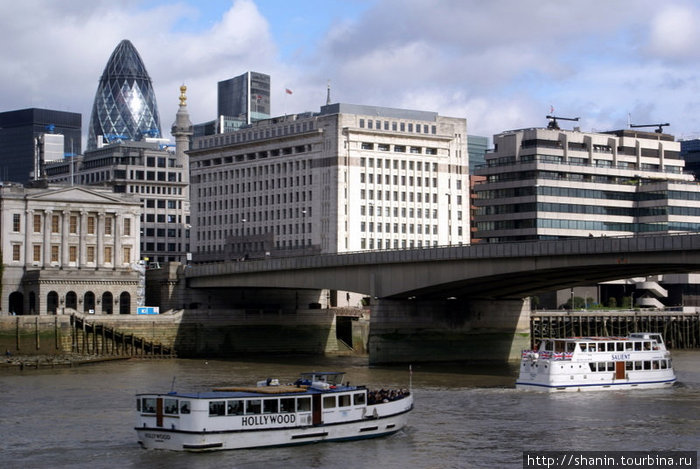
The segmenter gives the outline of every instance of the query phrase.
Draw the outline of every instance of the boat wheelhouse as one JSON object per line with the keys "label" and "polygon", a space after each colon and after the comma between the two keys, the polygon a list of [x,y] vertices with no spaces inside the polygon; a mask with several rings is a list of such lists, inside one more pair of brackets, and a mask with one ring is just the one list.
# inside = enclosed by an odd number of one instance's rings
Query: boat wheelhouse
{"label": "boat wheelhouse", "polygon": [[145,448],[187,451],[206,451],[300,444],[327,441],[351,440],[377,437],[397,432],[406,425],[408,411],[413,409],[413,396],[408,390],[370,391],[366,387],[343,384],[344,372],[313,372],[304,374],[293,384],[282,386],[276,378],[258,382],[257,386],[216,388],[211,391],[194,393],[180,392],[138,394],[136,399],[138,441]]}
{"label": "boat wheelhouse", "polygon": [[519,376],[516,382],[516,388],[544,391],[576,391],[647,388],[657,388],[671,386],[676,380],[669,351],[665,347],[661,333],[633,333],[626,337],[599,337],[555,338],[543,339],[534,349],[523,351],[521,361]]}

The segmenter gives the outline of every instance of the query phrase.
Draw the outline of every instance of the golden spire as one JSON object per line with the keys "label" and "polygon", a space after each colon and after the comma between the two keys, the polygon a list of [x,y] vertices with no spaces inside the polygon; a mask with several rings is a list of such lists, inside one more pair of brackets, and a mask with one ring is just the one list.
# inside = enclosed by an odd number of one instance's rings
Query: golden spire
{"label": "golden spire", "polygon": [[187,98],[185,93],[186,93],[187,88],[183,83],[180,88],[181,94],[179,98],[180,102],[180,106],[186,106],[186,102]]}

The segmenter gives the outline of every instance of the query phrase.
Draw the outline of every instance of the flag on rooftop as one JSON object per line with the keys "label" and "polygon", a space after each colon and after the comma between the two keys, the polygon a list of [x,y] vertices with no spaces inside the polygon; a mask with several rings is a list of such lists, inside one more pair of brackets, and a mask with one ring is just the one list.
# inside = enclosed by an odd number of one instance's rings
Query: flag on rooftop
{"label": "flag on rooftop", "polygon": [[289,95],[293,94],[292,90],[291,90],[287,88],[285,90],[286,94],[291,94]]}

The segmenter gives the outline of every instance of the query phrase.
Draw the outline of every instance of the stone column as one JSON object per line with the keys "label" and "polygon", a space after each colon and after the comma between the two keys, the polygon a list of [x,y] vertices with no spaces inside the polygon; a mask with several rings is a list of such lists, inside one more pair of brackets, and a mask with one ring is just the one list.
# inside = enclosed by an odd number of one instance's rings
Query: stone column
{"label": "stone column", "polygon": [[97,218],[96,235],[97,239],[96,248],[96,266],[98,269],[104,265],[104,255],[103,251],[104,247],[104,239],[105,235],[104,231],[105,221],[106,214],[103,212],[99,212]]}
{"label": "stone column", "polygon": [[63,218],[62,222],[61,241],[61,267],[67,267],[69,264],[69,247],[70,225],[70,216],[71,212],[68,210],[64,210],[62,213]]}
{"label": "stone column", "polygon": [[79,250],[79,255],[78,264],[79,268],[84,267],[86,262],[86,250],[87,224],[87,220],[88,212],[85,210],[81,210],[80,215],[81,215],[80,222],[79,234],[82,242],[80,243]]}
{"label": "stone column", "polygon": [[33,227],[33,220],[34,210],[29,209],[24,213],[26,213],[25,230],[25,266],[30,267],[33,261],[32,239]]}
{"label": "stone column", "polygon": [[42,267],[47,267],[51,265],[51,240],[52,222],[52,218],[53,210],[49,209],[44,211],[44,234],[43,238],[44,248],[44,254],[43,258]]}

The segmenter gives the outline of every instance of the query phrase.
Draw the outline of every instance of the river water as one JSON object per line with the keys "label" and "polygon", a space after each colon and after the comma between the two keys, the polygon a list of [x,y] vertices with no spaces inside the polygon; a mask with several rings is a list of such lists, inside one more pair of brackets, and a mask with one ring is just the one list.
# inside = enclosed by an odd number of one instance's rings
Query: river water
{"label": "river water", "polygon": [[87,365],[78,368],[0,371],[0,465],[3,469],[62,468],[271,468],[451,468],[522,467],[522,451],[569,450],[697,450],[700,446],[700,352],[674,352],[674,365],[680,383],[670,389],[548,395],[514,390],[516,367],[469,366],[462,364],[414,365],[412,378],[415,406],[406,429],[389,437],[352,442],[195,454],[140,449],[136,441],[134,427],[135,393],[170,390],[173,383],[177,390],[202,390],[221,385],[247,385],[268,377],[278,377],[282,381],[292,381],[300,372],[315,370],[343,370],[351,384],[365,384],[371,387],[409,387],[408,367],[368,367],[365,359],[298,357],[240,361],[168,360],[157,361],[133,360]]}

